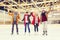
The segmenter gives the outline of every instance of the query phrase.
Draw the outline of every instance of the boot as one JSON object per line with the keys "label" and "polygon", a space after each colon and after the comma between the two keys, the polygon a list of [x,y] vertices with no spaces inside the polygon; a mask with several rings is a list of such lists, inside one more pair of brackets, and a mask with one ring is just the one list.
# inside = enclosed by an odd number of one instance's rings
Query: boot
{"label": "boot", "polygon": [[43,35],[45,35],[45,31],[43,31]]}
{"label": "boot", "polygon": [[47,35],[48,35],[46,30],[45,33]]}

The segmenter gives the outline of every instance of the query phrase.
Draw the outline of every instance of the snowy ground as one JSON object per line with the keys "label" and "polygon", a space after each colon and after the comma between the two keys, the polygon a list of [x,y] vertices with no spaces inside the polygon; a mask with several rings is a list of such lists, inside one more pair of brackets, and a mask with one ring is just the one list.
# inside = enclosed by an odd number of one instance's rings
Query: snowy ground
{"label": "snowy ground", "polygon": [[42,25],[39,26],[39,32],[37,33],[35,33],[33,29],[34,29],[33,25],[30,25],[31,31],[30,35],[27,30],[27,33],[25,35],[24,30],[24,25],[22,24],[18,26],[19,28],[19,35],[16,34],[16,29],[15,27],[14,33],[15,34],[11,35],[11,25],[0,25],[0,40],[60,40],[60,24],[48,24],[48,35],[47,36],[43,36],[42,33]]}

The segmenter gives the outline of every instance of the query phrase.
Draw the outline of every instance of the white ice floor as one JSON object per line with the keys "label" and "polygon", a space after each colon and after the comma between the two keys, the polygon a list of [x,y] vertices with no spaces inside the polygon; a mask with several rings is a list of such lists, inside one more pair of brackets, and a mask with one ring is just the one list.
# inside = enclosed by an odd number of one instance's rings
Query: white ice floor
{"label": "white ice floor", "polygon": [[35,28],[31,25],[30,24],[31,32],[29,35],[28,30],[26,34],[24,32],[24,26],[25,25],[21,24],[18,25],[19,29],[19,35],[16,34],[16,29],[15,27],[14,33],[15,34],[11,35],[11,25],[0,25],[0,40],[60,40],[60,24],[48,24],[48,35],[47,36],[43,36],[42,33],[42,25],[39,26],[39,32],[37,33],[35,33],[33,29]]}

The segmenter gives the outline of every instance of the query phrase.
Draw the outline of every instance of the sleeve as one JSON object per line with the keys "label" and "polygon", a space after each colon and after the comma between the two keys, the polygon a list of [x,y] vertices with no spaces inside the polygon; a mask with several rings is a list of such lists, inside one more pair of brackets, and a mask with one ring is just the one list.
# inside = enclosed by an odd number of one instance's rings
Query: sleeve
{"label": "sleeve", "polygon": [[38,22],[40,22],[40,18],[38,16]]}
{"label": "sleeve", "polygon": [[18,19],[20,19],[20,14],[18,14]]}
{"label": "sleeve", "polygon": [[48,13],[45,13],[46,17],[48,17]]}
{"label": "sleeve", "polygon": [[25,18],[24,19],[25,16],[25,14],[22,20],[23,22]]}

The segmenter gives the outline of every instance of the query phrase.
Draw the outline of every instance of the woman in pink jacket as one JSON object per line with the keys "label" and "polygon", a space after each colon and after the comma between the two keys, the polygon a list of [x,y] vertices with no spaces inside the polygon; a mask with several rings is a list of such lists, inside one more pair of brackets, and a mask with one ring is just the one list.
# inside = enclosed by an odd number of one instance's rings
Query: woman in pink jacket
{"label": "woman in pink jacket", "polygon": [[33,18],[32,23],[34,26],[34,31],[36,32],[37,31],[38,33],[38,27],[40,22],[40,18],[39,18],[38,14],[36,14],[34,15],[32,11],[31,13]]}

